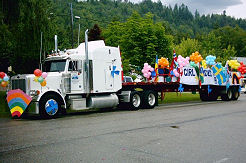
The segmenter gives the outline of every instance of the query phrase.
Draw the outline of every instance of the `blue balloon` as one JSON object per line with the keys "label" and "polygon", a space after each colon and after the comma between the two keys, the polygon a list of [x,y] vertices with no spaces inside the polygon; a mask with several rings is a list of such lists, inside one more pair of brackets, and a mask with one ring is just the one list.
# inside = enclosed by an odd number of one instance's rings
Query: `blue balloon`
{"label": "blue balloon", "polygon": [[8,81],[9,79],[10,78],[6,75],[3,79],[4,81]]}

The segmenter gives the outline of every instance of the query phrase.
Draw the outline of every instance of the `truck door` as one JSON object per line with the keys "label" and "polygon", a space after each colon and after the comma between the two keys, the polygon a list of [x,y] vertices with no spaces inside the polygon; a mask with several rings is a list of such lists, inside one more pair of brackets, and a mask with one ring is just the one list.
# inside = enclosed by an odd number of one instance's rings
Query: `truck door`
{"label": "truck door", "polygon": [[108,62],[106,63],[105,74],[105,79],[106,89],[108,90],[112,90],[113,88],[113,78],[111,74],[112,68],[112,62]]}
{"label": "truck door", "polygon": [[71,73],[71,92],[81,92],[83,89],[83,79],[82,72],[79,72],[78,69],[78,61],[70,61],[69,64],[68,71],[72,72]]}

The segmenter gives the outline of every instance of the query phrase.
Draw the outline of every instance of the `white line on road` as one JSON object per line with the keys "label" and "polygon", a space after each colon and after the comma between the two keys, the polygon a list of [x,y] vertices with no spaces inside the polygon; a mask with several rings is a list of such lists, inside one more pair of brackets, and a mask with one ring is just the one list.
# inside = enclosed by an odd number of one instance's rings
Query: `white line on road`
{"label": "white line on road", "polygon": [[231,158],[223,158],[223,159],[213,162],[215,163],[222,163],[230,159]]}

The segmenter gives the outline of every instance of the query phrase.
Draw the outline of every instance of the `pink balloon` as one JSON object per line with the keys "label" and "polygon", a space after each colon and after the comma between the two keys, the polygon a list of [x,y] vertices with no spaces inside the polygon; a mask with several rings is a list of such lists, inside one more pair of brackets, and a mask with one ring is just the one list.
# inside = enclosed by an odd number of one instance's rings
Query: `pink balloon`
{"label": "pink balloon", "polygon": [[148,65],[148,63],[144,63],[144,67],[147,67]]}
{"label": "pink balloon", "polygon": [[143,76],[147,78],[148,74],[146,73],[142,74],[145,75]]}
{"label": "pink balloon", "polygon": [[44,73],[43,71],[42,76],[44,79],[46,78],[48,74],[45,72]]}
{"label": "pink balloon", "polygon": [[153,70],[154,72],[154,68],[151,67],[150,71],[152,72]]}
{"label": "pink balloon", "polygon": [[179,77],[179,74],[175,68],[173,71],[173,72],[176,77]]}

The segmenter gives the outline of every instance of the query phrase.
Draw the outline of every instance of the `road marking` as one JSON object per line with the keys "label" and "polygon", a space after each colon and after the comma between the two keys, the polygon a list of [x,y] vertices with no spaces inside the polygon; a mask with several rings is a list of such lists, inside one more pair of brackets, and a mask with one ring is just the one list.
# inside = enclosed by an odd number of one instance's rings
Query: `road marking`
{"label": "road marking", "polygon": [[222,163],[230,159],[231,158],[224,158],[222,159],[215,162],[216,163]]}

